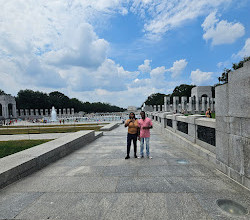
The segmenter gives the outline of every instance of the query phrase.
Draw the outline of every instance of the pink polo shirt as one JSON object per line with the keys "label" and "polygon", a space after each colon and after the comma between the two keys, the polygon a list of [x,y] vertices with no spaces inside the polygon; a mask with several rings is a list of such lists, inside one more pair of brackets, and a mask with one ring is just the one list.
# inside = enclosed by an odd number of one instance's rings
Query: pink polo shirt
{"label": "pink polo shirt", "polygon": [[151,119],[146,117],[145,120],[141,119],[140,119],[138,123],[139,123],[140,131],[140,137],[143,138],[150,137],[150,129],[143,129],[143,127],[147,127],[152,126],[152,122]]}

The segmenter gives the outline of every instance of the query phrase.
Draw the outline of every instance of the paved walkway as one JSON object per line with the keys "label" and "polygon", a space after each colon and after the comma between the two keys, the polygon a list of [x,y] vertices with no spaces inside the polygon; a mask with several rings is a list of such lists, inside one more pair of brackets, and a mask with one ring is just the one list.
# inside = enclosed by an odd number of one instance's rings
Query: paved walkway
{"label": "paved walkway", "polygon": [[[216,200],[222,198],[234,200],[250,209],[250,192],[229,179],[222,174],[204,160],[196,156],[187,150],[169,142],[154,129],[152,133],[151,146],[153,159],[138,159],[132,158],[128,160],[124,160],[126,149],[126,129],[122,126],[110,132],[106,132],[104,136],[64,158],[25,178],[11,185],[0,191],[0,219],[63,219],[67,220],[92,219],[167,219],[175,220],[184,219],[190,220],[217,219],[250,219],[249,215],[242,217],[232,217],[219,209],[216,204]],[[177,161],[183,159],[189,161],[188,165],[180,164]]]}

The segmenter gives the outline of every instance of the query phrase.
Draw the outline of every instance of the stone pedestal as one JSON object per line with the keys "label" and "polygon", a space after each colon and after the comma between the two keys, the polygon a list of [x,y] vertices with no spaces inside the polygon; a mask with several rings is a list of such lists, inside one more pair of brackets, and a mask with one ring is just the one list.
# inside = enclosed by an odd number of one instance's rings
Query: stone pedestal
{"label": "stone pedestal", "polygon": [[201,111],[204,112],[206,111],[206,102],[207,98],[206,97],[202,97],[202,104]]}
{"label": "stone pedestal", "polygon": [[178,111],[179,99],[179,97],[175,96],[173,98],[173,111],[176,112]]}
{"label": "stone pedestal", "polygon": [[187,109],[187,97],[183,96],[185,97],[181,97],[181,106],[182,110],[186,111]]}
{"label": "stone pedestal", "polygon": [[170,97],[169,96],[165,96],[164,99],[164,110],[167,112],[171,111],[170,110]]}
{"label": "stone pedestal", "polygon": [[29,116],[29,110],[27,109],[25,109],[25,115],[28,116]]}
{"label": "stone pedestal", "polygon": [[24,110],[22,109],[20,109],[20,116],[24,116]]}

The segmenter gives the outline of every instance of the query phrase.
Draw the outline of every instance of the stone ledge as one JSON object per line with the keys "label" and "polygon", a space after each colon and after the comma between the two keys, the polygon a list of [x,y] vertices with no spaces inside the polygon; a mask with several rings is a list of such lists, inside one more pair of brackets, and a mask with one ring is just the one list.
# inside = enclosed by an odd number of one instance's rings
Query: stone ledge
{"label": "stone ledge", "polygon": [[0,189],[36,171],[57,160],[67,155],[75,150],[80,148],[94,140],[102,135],[102,131],[95,136],[95,131],[78,131],[49,142],[28,149],[8,156],[0,159]]}
{"label": "stone ledge", "polygon": [[100,127],[100,131],[109,131],[113,130],[113,129],[118,127],[119,125],[119,123],[115,122],[108,124],[101,128]]}

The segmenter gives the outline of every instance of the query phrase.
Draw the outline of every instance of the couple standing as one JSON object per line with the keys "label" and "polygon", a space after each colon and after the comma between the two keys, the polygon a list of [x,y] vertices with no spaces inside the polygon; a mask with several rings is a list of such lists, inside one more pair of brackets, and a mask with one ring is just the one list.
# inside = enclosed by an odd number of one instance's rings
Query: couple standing
{"label": "couple standing", "polygon": [[[144,152],[143,154],[144,148],[144,141],[146,144],[146,154],[148,158],[152,159],[151,155],[150,157],[149,147],[150,129],[152,129],[153,128],[151,119],[147,118],[144,111],[141,111],[140,116],[141,114],[141,119],[139,119],[139,120],[135,118],[135,115],[132,111],[129,115],[129,119],[125,122],[125,127],[128,127],[127,142],[127,155],[124,159],[129,159],[130,158],[129,154],[130,154],[131,141],[133,141],[134,147],[134,157],[137,158],[143,158],[144,156]],[[137,157],[137,137],[140,142],[140,157]]]}

